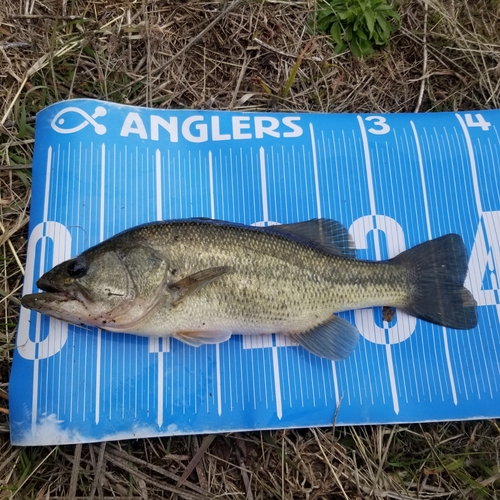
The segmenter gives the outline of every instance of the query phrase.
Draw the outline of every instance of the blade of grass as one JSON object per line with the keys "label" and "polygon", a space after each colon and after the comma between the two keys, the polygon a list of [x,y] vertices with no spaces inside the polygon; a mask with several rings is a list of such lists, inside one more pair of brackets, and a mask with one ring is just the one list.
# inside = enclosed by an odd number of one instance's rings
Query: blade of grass
{"label": "blade of grass", "polygon": [[203,457],[203,456],[216,437],[216,434],[212,434],[205,436],[199,448],[186,468],[186,469],[177,483],[178,487],[182,485],[184,482],[190,475],[196,467],[199,462]]}
{"label": "blade of grass", "polygon": [[305,55],[309,49],[311,45],[313,40],[309,40],[303,50],[299,55],[294,65],[293,66],[288,79],[285,85],[285,88],[282,95],[284,99],[286,98],[295,80],[298,71]]}

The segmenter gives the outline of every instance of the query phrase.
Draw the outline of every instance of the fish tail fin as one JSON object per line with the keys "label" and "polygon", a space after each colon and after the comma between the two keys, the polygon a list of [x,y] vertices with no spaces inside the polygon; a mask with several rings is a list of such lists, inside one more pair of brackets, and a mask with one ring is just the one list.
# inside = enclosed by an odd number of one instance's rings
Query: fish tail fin
{"label": "fish tail fin", "polygon": [[467,329],[474,328],[477,324],[477,304],[470,291],[463,286],[466,277],[468,266],[468,255],[462,238],[456,234],[449,234],[418,245],[404,252],[389,261],[392,263],[402,265],[411,270],[413,279],[411,296],[407,305],[401,308],[406,312],[411,315],[442,326],[459,329]]}

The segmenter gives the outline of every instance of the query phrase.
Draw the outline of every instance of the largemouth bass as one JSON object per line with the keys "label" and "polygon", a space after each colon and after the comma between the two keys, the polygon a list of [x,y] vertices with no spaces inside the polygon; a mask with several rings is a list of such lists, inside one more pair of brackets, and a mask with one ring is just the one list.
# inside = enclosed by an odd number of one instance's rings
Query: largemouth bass
{"label": "largemouth bass", "polygon": [[44,292],[24,296],[21,303],[25,307],[76,324],[94,325],[106,330],[141,335],[171,336],[194,346],[225,341],[234,333],[247,334],[284,333],[316,355],[335,360],[345,359],[357,346],[359,334],[355,326],[332,313],[346,310],[376,306],[392,306],[424,320],[451,328],[470,329],[477,325],[477,307],[472,294],[463,286],[468,264],[466,249],[460,235],[450,234],[421,244],[387,261],[364,261],[355,258],[355,249],[347,230],[339,223],[329,219],[319,219],[293,224],[265,227],[257,227],[207,219],[185,219],[145,224],[125,231],[56,266],[37,281],[37,287]]}

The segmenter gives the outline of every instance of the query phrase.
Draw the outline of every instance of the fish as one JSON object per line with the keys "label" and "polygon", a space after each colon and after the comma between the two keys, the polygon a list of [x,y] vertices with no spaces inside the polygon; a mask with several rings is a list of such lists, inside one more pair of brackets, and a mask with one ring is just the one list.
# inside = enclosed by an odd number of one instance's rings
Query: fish
{"label": "fish", "polygon": [[23,307],[78,325],[90,325],[109,331],[148,336],[170,336],[193,346],[224,342],[234,334],[284,334],[315,355],[335,361],[346,359],[357,346],[360,334],[355,325],[333,313],[354,309],[381,306],[396,308],[425,321],[453,329],[469,330],[477,326],[477,303],[464,285],[468,267],[468,256],[462,237],[457,234],[448,234],[420,244],[388,260],[374,261],[357,259],[355,246],[347,229],[340,222],[323,218],[289,224],[261,227],[204,218],[190,218],[147,223],[124,231],[86,250],[81,254],[54,267],[39,278],[36,284],[40,292],[22,297]]}

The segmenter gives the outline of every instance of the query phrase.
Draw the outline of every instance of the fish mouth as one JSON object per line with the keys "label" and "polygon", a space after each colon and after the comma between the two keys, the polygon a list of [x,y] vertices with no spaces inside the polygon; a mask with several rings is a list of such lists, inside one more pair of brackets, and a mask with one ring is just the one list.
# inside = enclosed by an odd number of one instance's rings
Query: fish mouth
{"label": "fish mouth", "polygon": [[28,309],[40,311],[42,307],[47,307],[48,304],[54,305],[57,303],[73,301],[74,299],[66,294],[61,292],[45,292],[41,293],[27,294],[22,297],[21,302],[22,306]]}
{"label": "fish mouth", "polygon": [[39,310],[42,307],[46,307],[47,304],[52,304],[64,302],[76,301],[84,305],[90,302],[91,300],[87,293],[82,289],[74,284],[64,285],[58,285],[43,276],[37,280],[36,285],[43,293],[37,293],[24,295],[21,300],[22,305],[29,309]]}
{"label": "fish mouth", "polygon": [[36,283],[37,287],[44,292],[66,296],[69,298],[70,295],[69,290],[65,287],[60,286],[53,283],[42,276]]}
{"label": "fish mouth", "polygon": [[43,292],[24,295],[21,300],[21,304],[24,308],[38,312],[42,314],[47,314],[56,318],[71,322],[76,322],[72,320],[72,315],[67,313],[76,309],[79,311],[86,310],[85,304],[80,300],[81,294],[47,282],[42,282],[41,286],[37,285]]}

